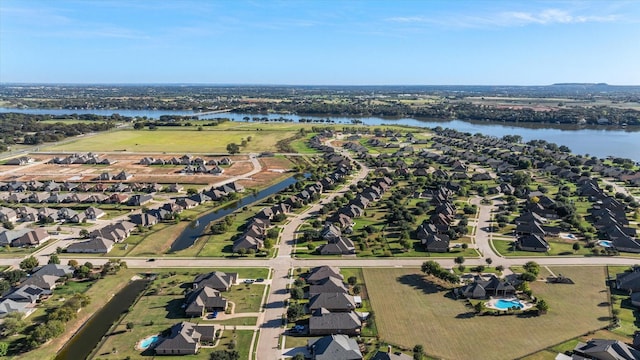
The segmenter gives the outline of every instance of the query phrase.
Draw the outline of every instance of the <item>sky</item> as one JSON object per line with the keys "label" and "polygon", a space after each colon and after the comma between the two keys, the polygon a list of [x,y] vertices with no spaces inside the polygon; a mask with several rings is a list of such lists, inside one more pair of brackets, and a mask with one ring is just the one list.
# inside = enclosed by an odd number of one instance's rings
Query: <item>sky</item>
{"label": "sky", "polygon": [[640,0],[579,1],[463,0],[448,1],[428,0],[392,1],[322,0],[310,1],[250,0],[199,1],[191,0],[0,0],[0,83],[173,83],[307,85],[545,85],[562,82],[604,82],[614,85],[640,85]]}

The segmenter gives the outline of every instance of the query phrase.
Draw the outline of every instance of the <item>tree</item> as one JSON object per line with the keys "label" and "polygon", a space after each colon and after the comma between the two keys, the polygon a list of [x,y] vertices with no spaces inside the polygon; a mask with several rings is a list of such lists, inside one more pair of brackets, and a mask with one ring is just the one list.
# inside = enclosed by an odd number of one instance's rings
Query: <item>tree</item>
{"label": "tree", "polygon": [[126,327],[127,330],[130,331],[135,327],[133,326],[135,326],[133,322],[127,322]]}
{"label": "tree", "polygon": [[10,345],[6,342],[0,342],[0,356],[6,356],[8,352],[9,346]]}
{"label": "tree", "polygon": [[298,287],[293,287],[291,290],[291,295],[292,299],[298,300],[303,298],[304,296],[304,292],[302,288]]}
{"label": "tree", "polygon": [[226,148],[228,153],[234,155],[232,154],[236,154],[240,152],[240,148],[237,144],[233,143],[229,143]]}
{"label": "tree", "polygon": [[357,283],[357,277],[355,276],[350,276],[348,279],[348,284],[352,286],[356,285]]}
{"label": "tree", "polygon": [[580,244],[578,242],[574,242],[576,243],[573,243],[572,247],[574,251],[575,252],[580,250],[581,248]]}
{"label": "tree", "polygon": [[464,256],[459,256],[454,259],[454,261],[455,263],[461,265],[465,262],[465,260]]}
{"label": "tree", "polygon": [[287,317],[288,321],[293,322],[294,322],[300,317],[304,315],[304,309],[302,305],[298,303],[294,303],[290,304],[287,310]]}
{"label": "tree", "polygon": [[49,259],[48,264],[60,264],[60,260],[57,254],[52,254]]}
{"label": "tree", "polygon": [[79,264],[77,260],[72,259],[68,261],[68,266],[70,266],[74,268],[75,269],[77,269]]}
{"label": "tree", "polygon": [[81,229],[79,233],[82,238],[88,238],[90,234],[88,230],[86,229]]}
{"label": "tree", "polygon": [[549,306],[545,300],[543,299],[539,299],[536,305],[536,309],[538,310],[539,314],[543,314],[547,312],[549,310]]}
{"label": "tree", "polygon": [[30,256],[22,261],[19,265],[21,270],[29,271],[38,266],[39,266],[39,262],[38,261],[34,256]]}
{"label": "tree", "polygon": [[519,278],[524,281],[530,281],[528,282],[534,281],[537,279],[536,275],[530,272],[527,272],[520,274]]}
{"label": "tree", "polygon": [[25,327],[26,323],[23,319],[23,313],[18,312],[14,312],[6,315],[3,322],[0,326],[0,331],[3,336],[7,337],[15,334],[20,332]]}
{"label": "tree", "polygon": [[353,293],[356,295],[360,294],[361,290],[360,286],[359,285],[355,285],[354,287],[353,285]]}
{"label": "tree", "polygon": [[413,359],[415,360],[419,360],[423,359],[424,353],[424,349],[423,345],[419,344],[418,344],[414,346],[413,351]]}
{"label": "tree", "polygon": [[487,264],[487,265],[491,265],[493,261],[492,258],[488,257],[490,258],[486,258],[485,261]]}
{"label": "tree", "polygon": [[305,360],[305,357],[303,353],[297,353],[293,358],[293,360]]}
{"label": "tree", "polygon": [[539,274],[540,270],[540,265],[534,261],[529,261],[523,265],[523,267],[525,271],[533,274],[536,276]]}

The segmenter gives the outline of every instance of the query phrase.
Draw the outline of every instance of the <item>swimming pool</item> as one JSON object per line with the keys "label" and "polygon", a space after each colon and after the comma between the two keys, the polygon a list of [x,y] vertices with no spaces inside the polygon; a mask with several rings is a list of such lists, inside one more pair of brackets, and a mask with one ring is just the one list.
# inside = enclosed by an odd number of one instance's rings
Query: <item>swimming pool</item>
{"label": "swimming pool", "polygon": [[152,336],[151,336],[144,339],[140,342],[139,347],[140,349],[144,350],[148,349],[151,345],[155,344],[160,338],[160,336],[156,335]]}
{"label": "swimming pool", "polygon": [[613,243],[611,241],[605,240],[600,240],[597,242],[600,246],[609,248],[613,247]]}
{"label": "swimming pool", "polygon": [[525,306],[518,300],[510,300],[500,299],[496,301],[495,301],[493,305],[498,309],[500,310],[504,310],[513,309],[515,306],[517,309],[521,309]]}

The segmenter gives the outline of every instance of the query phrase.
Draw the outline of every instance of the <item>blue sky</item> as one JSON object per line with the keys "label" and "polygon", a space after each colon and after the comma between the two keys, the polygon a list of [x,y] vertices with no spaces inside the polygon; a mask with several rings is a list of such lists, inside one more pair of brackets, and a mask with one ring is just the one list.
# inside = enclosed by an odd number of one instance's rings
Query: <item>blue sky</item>
{"label": "blue sky", "polygon": [[335,1],[329,0],[307,1],[240,1],[60,0],[1,0],[0,5],[0,82],[53,83],[203,83],[218,84],[427,85],[543,85],[558,82],[603,82],[620,85],[640,85],[640,1],[463,1]]}

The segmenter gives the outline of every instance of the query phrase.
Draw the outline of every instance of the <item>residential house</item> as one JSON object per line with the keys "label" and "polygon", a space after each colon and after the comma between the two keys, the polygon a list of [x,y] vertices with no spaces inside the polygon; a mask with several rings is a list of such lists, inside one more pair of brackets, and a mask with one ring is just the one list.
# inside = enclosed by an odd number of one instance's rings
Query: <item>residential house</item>
{"label": "residential house", "polygon": [[608,360],[633,360],[640,359],[640,351],[618,340],[593,339],[585,343],[579,342],[573,350],[573,354],[572,359],[585,359]]}
{"label": "residential house", "polygon": [[507,297],[515,295],[516,290],[514,285],[510,281],[499,279],[494,275],[492,275],[488,278],[476,276],[473,282],[460,288],[454,289],[454,295],[472,299],[484,299],[491,296]]}
{"label": "residential house", "polygon": [[550,246],[548,242],[541,236],[537,234],[531,234],[518,237],[514,244],[517,249],[523,251],[542,252],[546,252],[550,250]]}
{"label": "residential house", "polygon": [[158,223],[158,221],[159,221],[157,217],[148,213],[142,213],[140,214],[134,214],[130,216],[130,221],[135,224],[141,226],[146,227],[150,227]]}
{"label": "residential house", "polygon": [[223,311],[227,308],[227,301],[224,297],[220,296],[220,292],[207,286],[202,287],[187,293],[185,301],[185,312],[188,317],[202,317],[206,312]]}
{"label": "residential house", "polygon": [[71,253],[107,253],[111,251],[115,243],[111,240],[100,237],[95,237],[89,240],[73,243],[66,248],[66,252]]}
{"label": "residential house", "polygon": [[94,207],[89,207],[85,210],[84,214],[85,212],[86,219],[91,220],[96,220],[106,215],[106,212],[98,208]]}
{"label": "residential house", "polygon": [[640,267],[634,266],[631,272],[626,272],[616,275],[616,288],[627,291],[631,293],[640,292]]}
{"label": "residential house", "polygon": [[319,338],[310,339],[307,346],[312,360],[361,360],[363,357],[360,351],[359,346],[355,339],[351,339],[345,335],[332,335]]}
{"label": "residential house", "polygon": [[315,311],[309,319],[309,334],[313,336],[318,335],[326,335],[343,334],[356,336],[359,335],[362,324],[361,320],[355,312],[331,312],[322,308]]}
{"label": "residential house", "polygon": [[413,360],[413,357],[399,352],[391,353],[393,352],[386,352],[378,351],[369,359],[372,360]]}
{"label": "residential house", "polygon": [[347,289],[342,281],[334,277],[328,277],[318,281],[314,284],[310,285],[309,290],[309,296],[312,297],[320,293],[348,293]]}
{"label": "residential house", "polygon": [[193,289],[201,288],[206,286],[219,291],[228,291],[232,285],[236,283],[237,277],[237,273],[226,273],[218,271],[216,271],[209,273],[205,274],[201,274],[195,277],[192,285]]}
{"label": "residential house", "polygon": [[169,336],[163,339],[159,344],[155,346],[154,350],[157,355],[182,355],[197,354],[202,342],[213,342],[215,335],[215,329],[213,325],[198,325],[188,322],[181,322],[171,327]]}
{"label": "residential house", "polygon": [[36,228],[24,234],[18,238],[14,240],[11,244],[11,246],[16,247],[23,247],[38,246],[43,243],[50,239],[49,233],[45,230],[41,228]]}
{"label": "residential house", "polygon": [[427,252],[438,252],[440,253],[449,251],[450,239],[448,235],[444,234],[429,234],[423,239],[421,239],[421,243]]}
{"label": "residential house", "polygon": [[337,292],[339,293],[320,293],[310,298],[308,305],[308,309],[312,312],[322,308],[332,312],[349,312],[355,310],[356,304],[353,296],[345,293]]}
{"label": "residential house", "polygon": [[32,304],[25,302],[20,302],[9,299],[4,299],[0,301],[0,318],[4,318],[6,316],[11,313],[17,312],[25,314],[26,317],[35,310]]}
{"label": "residential house", "polygon": [[340,236],[319,247],[318,252],[322,255],[350,255],[355,254],[355,246],[352,240],[346,237]]}
{"label": "residential house", "polygon": [[113,176],[112,180],[125,181],[130,179],[134,176],[132,175],[134,174],[128,173],[123,170],[119,173],[117,175]]}
{"label": "residential house", "polygon": [[340,273],[339,269],[334,267],[326,266],[322,266],[318,267],[312,268],[309,274],[306,279],[307,284],[316,285],[323,281],[327,278],[334,278],[341,282],[343,281],[343,277]]}

